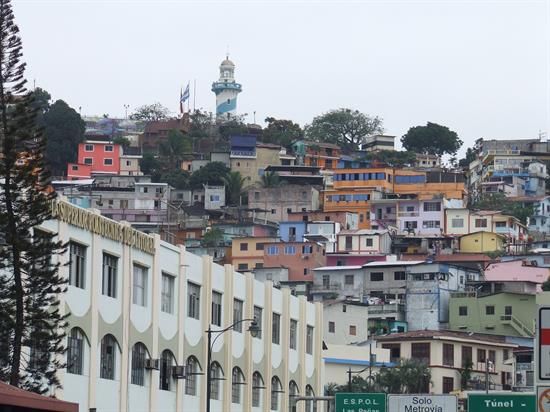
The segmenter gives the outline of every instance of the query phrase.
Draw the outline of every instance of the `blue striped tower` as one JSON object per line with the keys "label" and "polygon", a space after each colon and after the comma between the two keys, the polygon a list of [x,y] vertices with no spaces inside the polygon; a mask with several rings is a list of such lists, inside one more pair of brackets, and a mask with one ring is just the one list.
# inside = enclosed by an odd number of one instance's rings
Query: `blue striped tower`
{"label": "blue striped tower", "polygon": [[235,64],[227,58],[220,64],[220,79],[212,84],[212,90],[216,95],[216,115],[220,118],[229,118],[236,115],[237,103],[237,96],[242,90],[242,85],[235,82],[234,76]]}

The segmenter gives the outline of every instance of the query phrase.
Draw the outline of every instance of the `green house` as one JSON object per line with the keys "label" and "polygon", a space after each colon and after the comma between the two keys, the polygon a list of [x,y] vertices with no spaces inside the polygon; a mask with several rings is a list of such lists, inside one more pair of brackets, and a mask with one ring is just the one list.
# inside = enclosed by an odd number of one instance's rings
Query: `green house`
{"label": "green house", "polygon": [[522,281],[511,281],[507,282],[477,282],[470,285],[469,291],[452,293],[449,302],[449,329],[459,331],[521,337],[533,337],[535,330],[534,325],[535,321],[536,307],[535,297],[537,284],[532,282]]}

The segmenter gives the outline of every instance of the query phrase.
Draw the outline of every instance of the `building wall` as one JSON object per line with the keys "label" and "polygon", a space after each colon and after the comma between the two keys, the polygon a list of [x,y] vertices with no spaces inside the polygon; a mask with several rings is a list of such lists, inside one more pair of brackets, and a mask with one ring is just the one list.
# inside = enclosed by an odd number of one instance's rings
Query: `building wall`
{"label": "building wall", "polygon": [[266,167],[270,165],[280,165],[281,161],[279,155],[281,148],[277,146],[271,147],[264,147],[261,145],[256,146],[256,157],[232,157],[230,160],[230,166],[231,170],[240,172],[242,177],[246,179],[245,185],[255,185],[261,183],[261,177],[263,174]]}
{"label": "building wall", "polygon": [[322,221],[330,221],[339,223],[341,228],[347,230],[353,230],[358,228],[358,215],[355,213],[344,211],[313,211],[303,212],[299,211],[297,212],[293,212],[288,215],[288,221],[303,221],[305,220],[309,222]]}
{"label": "building wall", "polygon": [[315,210],[319,210],[319,191],[314,187],[307,185],[282,185],[282,186],[271,188],[255,188],[249,191],[248,196],[248,204],[250,208],[259,208],[267,212],[255,212],[258,219],[264,219],[274,222],[288,221],[289,212]]}
{"label": "building wall", "polygon": [[73,163],[68,163],[67,168],[67,180],[90,179],[92,171],[92,166],[88,165]]}
{"label": "building wall", "polygon": [[[507,372],[511,378],[513,371],[513,365],[504,365],[504,360],[505,350],[511,356],[512,350],[516,345],[502,343],[501,344],[488,341],[460,339],[454,340],[439,337],[437,340],[429,339],[408,340],[394,341],[386,339],[377,342],[377,347],[383,347],[389,344],[399,344],[401,351],[401,358],[406,359],[411,358],[411,345],[414,343],[430,343],[430,359],[431,381],[429,389],[430,393],[437,394],[443,394],[443,377],[453,378],[454,382],[454,390],[460,390],[460,372],[462,365],[462,346],[472,347],[472,360],[473,366],[472,379],[479,379],[485,382],[485,362],[479,362],[477,354],[478,349],[484,350],[487,356],[489,350],[495,350],[495,367],[494,372],[489,373],[491,382],[498,384],[501,382],[501,372]],[[444,365],[443,360],[443,344],[453,344],[454,350],[453,366]]]}
{"label": "building wall", "polygon": [[[57,233],[60,241],[77,241],[85,247],[85,288],[69,286],[67,292],[60,296],[62,312],[68,314],[69,328],[79,327],[85,336],[84,344],[83,375],[78,375],[61,368],[58,373],[63,389],[56,390],[57,398],[78,403],[81,410],[95,408],[99,411],[204,411],[206,391],[204,375],[197,375],[197,396],[185,395],[185,379],[170,379],[170,390],[159,390],[159,370],[145,370],[145,382],[143,386],[131,383],[132,350],[134,343],[141,342],[146,346],[148,358],[159,359],[164,350],[171,350],[177,365],[184,365],[190,356],[195,356],[204,372],[207,348],[205,331],[210,327],[212,290],[222,293],[222,318],[220,326],[213,325],[214,330],[232,324],[234,297],[244,301],[243,319],[252,318],[254,305],[263,308],[261,324],[262,336],[254,339],[243,326],[243,332],[227,332],[218,339],[213,348],[213,359],[221,365],[226,379],[220,381],[220,400],[212,400],[213,411],[251,410],[252,372],[261,372],[265,386],[262,390],[262,410],[267,410],[271,396],[271,377],[278,376],[285,389],[293,379],[303,394],[307,385],[311,385],[317,395],[322,392],[321,379],[322,308],[308,303],[304,297],[298,298],[272,287],[270,282],[260,283],[249,276],[234,272],[231,267],[213,264],[210,258],[192,255],[183,248],[160,241],[159,237],[145,236],[147,248],[124,244],[73,225],[69,213],[57,220],[46,221],[41,228]],[[117,294],[113,299],[102,294],[102,271],[103,251],[118,257],[117,274]],[[100,378],[101,341],[109,333],[119,344],[115,347],[115,380]],[[146,305],[142,306],[133,303],[132,280],[136,263],[146,268]],[[242,405],[235,409],[231,404],[231,372],[234,366],[240,366],[247,384],[242,386]],[[162,273],[173,277],[173,312],[168,313],[161,310]],[[199,320],[188,316],[188,281],[200,286]],[[290,318],[298,321],[298,349],[289,349]],[[281,314],[280,343],[272,343],[272,313]],[[85,218],[78,223],[94,218],[121,230],[124,226],[86,211],[80,213]],[[313,327],[313,354],[306,353],[306,325]],[[68,252],[53,259],[60,262],[62,275],[68,276]],[[279,394],[281,411],[287,411],[288,393]]]}
{"label": "building wall", "polygon": [[[323,329],[323,339],[327,344],[348,345],[357,342],[361,342],[368,339],[368,306],[360,304],[356,305],[338,301],[340,302],[326,302],[323,307],[323,318],[324,322]],[[331,324],[334,324],[334,331],[331,331]]]}
{"label": "building wall", "polygon": [[[92,172],[99,173],[109,173],[118,174],[120,170],[120,145],[109,142],[98,142],[90,141],[88,142],[80,143],[78,149],[78,159],[77,163],[82,164],[86,164],[85,159],[92,159]],[[105,159],[110,159],[112,163],[111,165],[105,165]],[[109,152],[105,151],[106,146],[112,147],[113,150]],[[86,148],[88,146],[92,146],[92,150],[87,152]]]}
{"label": "building wall", "polygon": [[[294,221],[292,222],[279,222],[279,236],[282,240],[286,242],[291,241],[296,241],[300,242],[303,241],[303,237],[306,232],[306,222],[298,222]],[[290,234],[291,230],[295,233]]]}
{"label": "building wall", "polygon": [[264,266],[264,243],[276,241],[276,239],[265,237],[244,237],[242,238],[233,238],[231,245],[231,262],[235,269],[243,271],[254,269],[256,267],[260,267]]}
{"label": "building wall", "polygon": [[460,239],[460,249],[461,253],[482,253],[495,251],[502,250],[503,246],[503,242],[502,238],[493,233],[489,232],[478,232],[467,235],[462,236]]}
{"label": "building wall", "polygon": [[[535,295],[504,293],[499,293],[486,296],[475,297],[470,294],[451,296],[449,303],[449,329],[454,330],[511,336],[525,336],[525,331],[518,329],[517,322],[511,322],[509,318],[501,319],[505,314],[505,307],[508,306],[512,307],[512,316],[522,325],[534,331],[534,322],[533,315],[536,311]],[[494,306],[494,314],[486,314],[486,306]],[[460,316],[459,307],[467,307],[466,315]]]}
{"label": "building wall", "polygon": [[279,242],[277,243],[265,243],[263,261],[265,267],[284,267],[288,268],[288,281],[313,281],[313,269],[319,267],[326,266],[326,259],[324,247],[314,242]]}
{"label": "building wall", "polygon": [[120,163],[120,175],[141,175],[140,163],[140,159],[135,157],[131,157],[121,156]]}
{"label": "building wall", "polygon": [[[382,253],[391,253],[391,239],[388,233],[359,234],[349,233],[340,233],[337,237],[337,252],[340,253],[346,252],[351,253],[371,253],[375,254]],[[348,237],[352,237],[351,244],[351,248],[346,248],[346,242]],[[367,241],[372,241],[372,246],[367,246]]]}
{"label": "building wall", "polygon": [[[470,233],[469,209],[460,209],[445,209],[445,234],[461,235]],[[453,220],[455,224],[453,226]],[[459,224],[462,223],[462,225]]]}

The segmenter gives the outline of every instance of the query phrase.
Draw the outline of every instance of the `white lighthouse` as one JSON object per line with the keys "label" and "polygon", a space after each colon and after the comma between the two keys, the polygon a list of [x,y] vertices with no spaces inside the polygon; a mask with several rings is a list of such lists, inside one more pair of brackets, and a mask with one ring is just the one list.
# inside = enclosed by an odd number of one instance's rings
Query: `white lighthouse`
{"label": "white lighthouse", "polygon": [[237,96],[242,90],[242,85],[235,82],[234,74],[235,64],[226,57],[222,62],[220,66],[220,79],[212,84],[212,90],[216,95],[216,115],[220,118],[229,118],[236,115],[237,101]]}

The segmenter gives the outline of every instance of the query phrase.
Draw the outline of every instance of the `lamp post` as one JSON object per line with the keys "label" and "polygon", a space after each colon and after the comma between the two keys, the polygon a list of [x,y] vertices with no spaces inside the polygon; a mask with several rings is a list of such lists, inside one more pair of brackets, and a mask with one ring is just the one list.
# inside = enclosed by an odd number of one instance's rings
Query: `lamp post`
{"label": "lamp post", "polygon": [[352,374],[356,374],[358,375],[362,373],[368,369],[369,371],[368,381],[371,385],[374,378],[372,375],[372,367],[373,359],[372,348],[372,344],[369,344],[369,362],[368,366],[363,369],[359,371],[352,371],[351,367],[349,367],[347,372],[348,376],[348,392],[352,392]]}
{"label": "lamp post", "polygon": [[[227,331],[232,330],[235,326],[244,322],[251,322],[248,330],[252,337],[256,337],[261,330],[257,323],[255,319],[242,319],[223,329],[219,330],[212,330],[210,326],[206,332],[207,334],[208,342],[206,372],[206,412],[210,412],[211,383],[212,378],[211,375],[211,364],[212,350],[217,338]],[[212,334],[216,334],[213,340],[212,338]]]}

